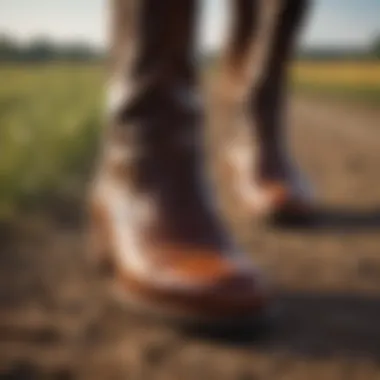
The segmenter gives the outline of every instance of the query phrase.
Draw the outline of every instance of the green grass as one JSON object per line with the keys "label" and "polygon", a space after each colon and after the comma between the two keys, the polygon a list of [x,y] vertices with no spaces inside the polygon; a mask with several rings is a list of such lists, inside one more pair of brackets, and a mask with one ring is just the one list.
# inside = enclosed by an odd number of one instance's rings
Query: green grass
{"label": "green grass", "polygon": [[0,67],[0,218],[9,217],[17,212],[20,208],[33,204],[37,204],[51,197],[76,196],[83,184],[94,156],[100,128],[102,111],[102,69],[95,66],[44,65],[38,66]]}

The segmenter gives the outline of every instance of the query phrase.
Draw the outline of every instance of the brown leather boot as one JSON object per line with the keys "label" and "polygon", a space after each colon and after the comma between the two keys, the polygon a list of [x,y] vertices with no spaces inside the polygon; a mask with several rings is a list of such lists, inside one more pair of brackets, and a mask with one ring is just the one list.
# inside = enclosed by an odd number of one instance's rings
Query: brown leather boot
{"label": "brown leather boot", "polygon": [[237,318],[257,316],[267,303],[267,296],[260,276],[247,259],[230,241],[215,207],[213,197],[203,171],[205,167],[202,143],[202,121],[200,104],[197,100],[196,80],[192,61],[195,2],[191,0],[168,0],[161,2],[154,0],[117,0],[113,2],[114,24],[112,63],[112,103],[110,128],[98,174],[95,180],[91,200],[94,255],[108,255],[116,270],[117,280],[123,299],[137,308],[155,312],[167,317],[180,317],[184,320],[222,322]]}
{"label": "brown leather boot", "polygon": [[237,194],[254,215],[304,217],[311,215],[313,199],[310,187],[293,163],[286,147],[286,139],[283,126],[285,118],[284,110],[287,82],[287,71],[298,27],[307,7],[308,0],[237,0],[234,4],[234,21],[230,41],[221,68],[221,75],[218,79],[218,91],[219,115],[214,122],[237,124],[236,115],[243,115],[247,118],[250,129],[248,144],[244,142],[240,145],[228,143],[228,151],[225,155],[231,176],[231,181]]}

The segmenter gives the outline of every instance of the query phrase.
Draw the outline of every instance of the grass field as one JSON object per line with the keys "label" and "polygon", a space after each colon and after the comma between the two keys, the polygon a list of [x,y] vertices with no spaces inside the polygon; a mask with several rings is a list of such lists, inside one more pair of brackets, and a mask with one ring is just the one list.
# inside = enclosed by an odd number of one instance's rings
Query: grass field
{"label": "grass field", "polygon": [[[0,67],[1,88],[0,94],[0,218],[12,215],[20,207],[36,204],[51,197],[60,197],[75,196],[83,186],[83,179],[89,171],[95,151],[102,118],[103,70],[97,65],[76,65],[50,64],[37,66]],[[292,70],[295,89],[302,94],[317,94],[321,96],[333,96],[380,106],[380,63],[351,63],[296,63]]]}
{"label": "grass field", "polygon": [[18,207],[37,203],[51,196],[73,196],[83,181],[83,175],[87,171],[92,158],[101,120],[102,88],[102,72],[100,68],[88,66],[50,65],[31,67],[1,67],[0,72],[1,82],[0,97],[0,215],[9,217]]}
{"label": "grass field", "polygon": [[293,85],[296,91],[302,94],[306,94],[337,98],[342,100],[358,102],[377,107],[380,106],[380,62],[301,62],[295,64],[292,68]]}

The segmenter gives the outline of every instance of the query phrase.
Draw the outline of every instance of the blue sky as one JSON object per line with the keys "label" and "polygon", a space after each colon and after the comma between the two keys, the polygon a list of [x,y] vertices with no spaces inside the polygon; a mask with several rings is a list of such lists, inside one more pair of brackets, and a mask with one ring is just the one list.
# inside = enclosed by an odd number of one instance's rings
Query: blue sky
{"label": "blue sky", "polygon": [[[47,35],[53,39],[60,41],[74,40],[81,39],[101,46],[106,43],[106,0],[0,0],[0,32],[8,32],[22,40],[26,40],[41,35]],[[315,46],[357,46],[364,47],[368,45],[375,35],[380,34],[380,0],[314,0],[301,40],[302,45]],[[201,0],[203,7],[200,29],[202,47],[213,48],[220,46],[225,36],[228,9],[227,5],[231,0]]]}

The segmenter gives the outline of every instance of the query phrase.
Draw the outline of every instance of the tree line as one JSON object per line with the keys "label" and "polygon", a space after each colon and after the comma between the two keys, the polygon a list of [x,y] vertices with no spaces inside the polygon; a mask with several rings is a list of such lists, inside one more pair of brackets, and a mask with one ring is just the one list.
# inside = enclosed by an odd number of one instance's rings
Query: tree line
{"label": "tree line", "polygon": [[308,48],[300,49],[297,53],[298,58],[306,60],[380,60],[380,35],[374,39],[373,43],[367,48],[358,49],[344,47],[346,48]]}
{"label": "tree line", "polygon": [[93,47],[88,44],[81,42],[77,42],[61,44],[56,43],[44,38],[39,38],[24,44],[19,43],[14,39],[6,35],[0,35],[0,62],[29,62],[34,63],[52,61],[92,61],[102,59],[104,54],[101,50]]}
{"label": "tree line", "polygon": [[[0,62],[29,62],[68,61],[81,62],[102,60],[106,53],[100,49],[97,49],[87,43],[79,42],[60,44],[53,42],[46,38],[40,38],[32,41],[26,44],[20,44],[14,39],[7,35],[0,35]],[[373,60],[380,59],[380,34],[373,42],[368,49],[357,49],[341,48],[301,48],[297,53],[297,58],[303,60]],[[208,61],[213,61],[218,54],[212,53],[207,53],[204,58]]]}

